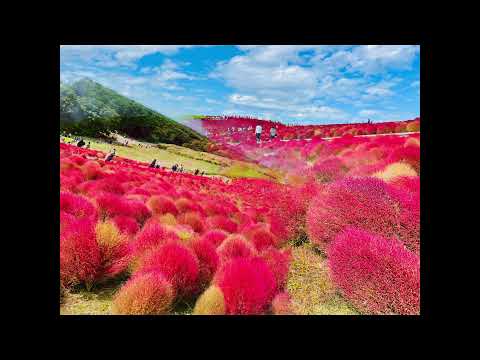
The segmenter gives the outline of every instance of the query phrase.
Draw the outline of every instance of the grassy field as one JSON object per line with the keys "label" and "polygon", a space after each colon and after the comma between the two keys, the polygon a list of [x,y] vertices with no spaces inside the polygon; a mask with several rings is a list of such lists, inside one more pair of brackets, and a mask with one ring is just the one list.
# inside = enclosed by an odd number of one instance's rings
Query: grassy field
{"label": "grassy field", "polygon": [[146,143],[142,143],[142,147],[139,146],[140,143],[130,140],[128,146],[120,144],[109,144],[98,139],[84,138],[85,142],[90,142],[90,148],[108,153],[115,147],[118,156],[149,163],[155,158],[158,165],[170,168],[175,164],[183,165],[186,171],[192,173],[197,169],[204,171],[206,175],[232,179],[235,178],[259,178],[277,180],[281,179],[282,175],[270,169],[251,163],[235,160],[209,153],[196,151],[191,149],[171,144],[148,144],[150,147],[145,147]]}

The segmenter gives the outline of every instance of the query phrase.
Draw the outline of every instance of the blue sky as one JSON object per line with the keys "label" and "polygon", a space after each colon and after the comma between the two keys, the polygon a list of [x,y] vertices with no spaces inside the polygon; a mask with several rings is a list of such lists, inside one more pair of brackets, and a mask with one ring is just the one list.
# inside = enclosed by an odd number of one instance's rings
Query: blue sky
{"label": "blue sky", "polygon": [[177,119],[189,114],[221,115],[226,114],[247,115],[289,123],[308,124],[341,123],[372,120],[381,121],[410,119],[420,115],[419,86],[420,80],[419,45],[369,45],[363,46],[335,45],[219,45],[215,46],[169,45],[63,45],[60,51],[60,76],[62,81],[70,82],[83,77],[88,77],[170,117]]}

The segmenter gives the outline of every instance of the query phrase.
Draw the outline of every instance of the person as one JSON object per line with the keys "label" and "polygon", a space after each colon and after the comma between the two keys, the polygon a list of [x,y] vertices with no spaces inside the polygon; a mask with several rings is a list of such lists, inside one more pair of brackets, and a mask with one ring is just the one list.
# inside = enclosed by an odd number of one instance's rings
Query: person
{"label": "person", "polygon": [[116,149],[112,149],[114,150],[108,154],[105,159],[106,162],[112,161],[115,155]]}
{"label": "person", "polygon": [[272,127],[270,130],[270,139],[272,139],[276,137],[277,135],[276,131],[276,127]]}
{"label": "person", "polygon": [[82,147],[86,144],[85,143],[83,139],[80,139],[80,140],[77,144],[78,147]]}
{"label": "person", "polygon": [[262,127],[261,125],[257,125],[255,129],[256,138],[257,144],[260,140],[262,131]]}
{"label": "person", "polygon": [[154,168],[156,165],[156,159],[154,159],[149,166],[150,168]]}
{"label": "person", "polygon": [[199,171],[199,169],[196,169],[194,175],[198,175]]}
{"label": "person", "polygon": [[176,172],[177,168],[177,164],[174,164],[172,167],[172,171],[175,172]]}
{"label": "person", "polygon": [[182,173],[184,172],[184,168],[182,163],[180,170],[181,174]]}
{"label": "person", "polygon": [[201,175],[204,176],[205,174],[204,170],[203,172],[202,170]]}

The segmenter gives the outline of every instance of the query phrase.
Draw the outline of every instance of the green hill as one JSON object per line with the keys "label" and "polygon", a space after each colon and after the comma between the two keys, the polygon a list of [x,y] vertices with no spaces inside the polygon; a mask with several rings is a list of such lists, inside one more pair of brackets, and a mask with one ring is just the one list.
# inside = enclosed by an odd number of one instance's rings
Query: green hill
{"label": "green hill", "polygon": [[147,107],[93,81],[85,78],[68,85],[61,82],[60,89],[60,126],[62,130],[84,136],[97,137],[115,130],[135,139],[158,143],[169,143],[187,147],[197,150],[204,150],[208,141],[205,137],[190,128],[179,123]]}

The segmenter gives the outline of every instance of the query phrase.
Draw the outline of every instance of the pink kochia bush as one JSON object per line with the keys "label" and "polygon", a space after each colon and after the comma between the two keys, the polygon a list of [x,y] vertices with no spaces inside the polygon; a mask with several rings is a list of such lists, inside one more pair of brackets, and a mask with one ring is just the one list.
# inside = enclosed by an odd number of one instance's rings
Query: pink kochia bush
{"label": "pink kochia bush", "polygon": [[282,251],[272,247],[271,247],[261,252],[260,257],[264,259],[266,263],[269,267],[274,275],[276,287],[274,291],[278,292],[283,290],[286,284],[288,275],[289,268],[292,256],[291,253],[291,249],[285,250]]}
{"label": "pink kochia bush", "polygon": [[237,258],[247,258],[256,255],[256,251],[254,246],[242,235],[231,235],[226,239],[224,240],[217,250],[219,255],[222,262],[226,262],[232,259]]}
{"label": "pink kochia bush", "polygon": [[117,215],[112,219],[113,221],[120,231],[129,235],[133,235],[136,234],[139,229],[139,225],[137,221],[133,218],[128,216],[122,215]]}
{"label": "pink kochia bush", "polygon": [[95,223],[90,219],[76,219],[72,217],[65,217],[64,215],[60,235],[60,275],[62,283],[68,286],[80,283],[86,284],[87,290],[92,286],[98,274],[102,261],[102,257],[100,249],[96,241],[95,232]]}
{"label": "pink kochia bush", "polygon": [[98,216],[97,215],[97,211],[94,205],[86,198],[82,196],[66,192],[60,192],[60,210],[72,215],[78,219],[82,219],[86,218],[92,221],[96,221]]}
{"label": "pink kochia bush", "polygon": [[227,314],[249,315],[262,314],[268,309],[275,294],[275,280],[272,272],[264,260],[260,258],[236,258],[222,265],[215,276],[214,283],[223,291]]}
{"label": "pink kochia bush", "polygon": [[199,290],[201,290],[207,287],[212,279],[217,269],[219,262],[219,257],[217,253],[214,245],[207,239],[203,238],[204,239],[196,239],[191,243],[191,247],[194,251],[199,261],[199,274],[198,278]]}
{"label": "pink kochia bush", "polygon": [[222,244],[223,241],[227,238],[228,234],[228,233],[222,230],[209,230],[202,235],[202,239],[205,239],[209,241],[216,247],[217,247]]}
{"label": "pink kochia bush", "polygon": [[207,220],[207,226],[210,230],[214,229],[218,229],[223,230],[227,232],[232,233],[236,232],[238,228],[238,226],[234,221],[223,215],[214,215],[216,216],[209,217]]}
{"label": "pink kochia bush", "polygon": [[344,296],[350,300],[360,311],[373,314],[419,314],[420,282],[419,257],[403,247],[401,243],[394,239],[389,239],[354,228],[348,228],[339,234],[328,250],[329,262],[333,281],[341,290]]}
{"label": "pink kochia bush", "polygon": [[375,233],[389,237],[397,236],[399,228],[399,213],[398,204],[390,197],[388,185],[383,181],[379,179],[367,177],[368,178],[346,178],[332,184],[313,200],[308,211],[306,224],[309,237],[312,242],[324,250],[339,232],[349,225],[357,227]]}
{"label": "pink kochia bush", "polygon": [[132,244],[133,252],[136,257],[140,257],[150,250],[169,241],[180,241],[179,237],[172,231],[168,230],[162,225],[158,223],[151,223],[144,226],[140,232],[138,232]]}
{"label": "pink kochia bush", "polygon": [[176,291],[179,297],[188,297],[194,294],[198,289],[199,261],[195,254],[192,250],[181,244],[173,242],[170,242],[159,247],[146,255],[138,272],[139,273],[147,273],[151,271],[157,271],[163,274],[168,282],[172,284]]}

